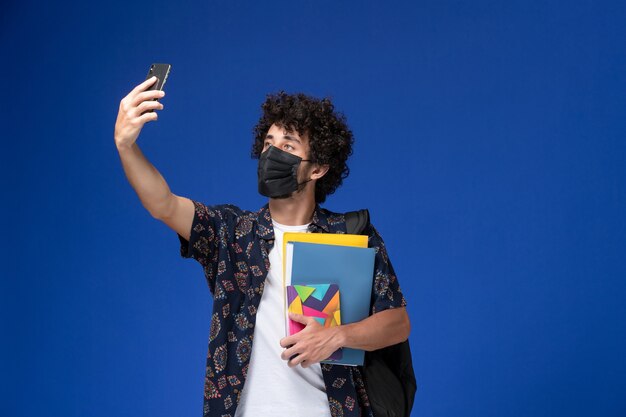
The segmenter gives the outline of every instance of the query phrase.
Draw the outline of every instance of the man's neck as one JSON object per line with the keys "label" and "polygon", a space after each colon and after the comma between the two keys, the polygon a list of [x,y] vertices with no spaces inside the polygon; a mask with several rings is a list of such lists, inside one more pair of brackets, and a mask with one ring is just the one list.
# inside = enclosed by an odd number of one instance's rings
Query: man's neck
{"label": "man's neck", "polygon": [[302,225],[310,223],[316,206],[315,202],[314,195],[298,194],[285,199],[269,199],[269,208],[272,219],[281,224],[292,226]]}

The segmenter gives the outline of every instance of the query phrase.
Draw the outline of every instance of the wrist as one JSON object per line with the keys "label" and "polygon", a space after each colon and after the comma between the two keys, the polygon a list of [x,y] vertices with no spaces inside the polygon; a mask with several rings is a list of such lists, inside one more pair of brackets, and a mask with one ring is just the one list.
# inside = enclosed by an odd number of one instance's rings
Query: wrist
{"label": "wrist", "polygon": [[347,334],[349,330],[349,326],[345,325],[340,325],[333,328],[337,330],[335,330],[335,334],[333,340],[335,344],[336,349],[342,348],[347,346],[348,335]]}
{"label": "wrist", "polygon": [[133,150],[136,146],[136,142],[130,143],[131,144],[120,143],[116,142],[116,146],[119,153],[129,152]]}

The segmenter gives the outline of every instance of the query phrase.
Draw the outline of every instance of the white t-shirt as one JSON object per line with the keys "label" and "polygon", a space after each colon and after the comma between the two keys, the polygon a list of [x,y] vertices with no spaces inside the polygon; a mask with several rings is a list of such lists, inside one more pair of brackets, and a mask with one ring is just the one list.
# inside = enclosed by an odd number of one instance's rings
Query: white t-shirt
{"label": "white t-shirt", "polygon": [[270,267],[265,283],[261,301],[258,309],[248,373],[236,412],[235,417],[281,416],[318,417],[331,416],[320,364],[318,363],[305,368],[299,365],[291,369],[280,356],[284,349],[280,345],[280,340],[285,337],[285,321],[282,268],[283,233],[288,232],[306,232],[308,225],[296,226],[283,225],[273,221],[275,240],[274,245],[269,254]]}

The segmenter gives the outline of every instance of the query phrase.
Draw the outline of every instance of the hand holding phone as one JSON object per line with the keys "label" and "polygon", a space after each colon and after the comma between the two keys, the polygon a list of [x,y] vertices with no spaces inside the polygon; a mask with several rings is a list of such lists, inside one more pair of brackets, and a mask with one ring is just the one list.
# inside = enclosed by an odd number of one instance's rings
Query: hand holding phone
{"label": "hand holding phone", "polygon": [[[163,105],[157,101],[165,95],[162,90],[169,73],[171,66],[168,64],[152,64],[146,80],[137,86],[125,97],[121,100],[117,120],[116,120],[114,137],[118,149],[130,147],[136,140],[143,126],[147,122],[157,120],[158,116],[154,110],[159,110],[163,109]],[[156,81],[151,77],[157,76]]]}

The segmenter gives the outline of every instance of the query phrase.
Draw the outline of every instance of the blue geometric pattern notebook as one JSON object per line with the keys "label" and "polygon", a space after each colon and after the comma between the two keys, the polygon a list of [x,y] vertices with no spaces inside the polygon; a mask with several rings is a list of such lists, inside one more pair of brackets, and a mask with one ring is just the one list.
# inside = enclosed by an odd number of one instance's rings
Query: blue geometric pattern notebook
{"label": "blue geometric pattern notebook", "polygon": [[[345,324],[361,321],[369,316],[372,291],[375,252],[374,248],[364,248],[297,242],[291,242],[287,244],[286,261],[286,280],[288,285],[322,285],[335,282],[341,290],[341,322]],[[358,349],[344,348],[342,358],[338,361],[332,363],[356,366],[363,365],[364,351]]]}

